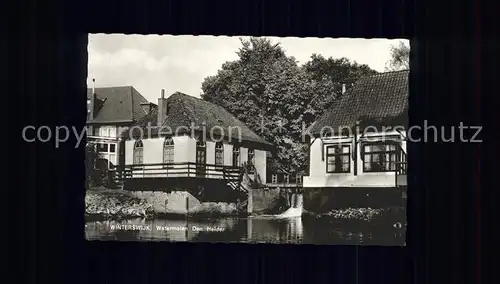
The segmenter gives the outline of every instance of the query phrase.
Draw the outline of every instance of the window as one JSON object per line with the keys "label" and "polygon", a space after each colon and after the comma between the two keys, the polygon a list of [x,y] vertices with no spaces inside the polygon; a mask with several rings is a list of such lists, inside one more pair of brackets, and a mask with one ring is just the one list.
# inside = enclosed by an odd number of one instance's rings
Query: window
{"label": "window", "polygon": [[255,162],[255,154],[254,149],[248,149],[248,162],[252,164],[252,166]]}
{"label": "window", "polygon": [[110,150],[108,150],[112,153],[115,153],[116,151],[116,144],[110,144],[109,147],[110,145]]}
{"label": "window", "polygon": [[236,145],[234,145],[233,148],[233,156],[232,165],[236,167],[237,167],[241,166],[240,151],[240,147]]}
{"label": "window", "polygon": [[203,140],[198,140],[196,146],[196,162],[197,166],[196,167],[197,175],[202,176],[204,176],[205,171],[206,159],[206,144]]}
{"label": "window", "polygon": [[133,156],[133,164],[135,165],[139,165],[143,164],[143,143],[141,140],[137,140],[134,145]]}
{"label": "window", "polygon": [[224,146],[222,142],[217,142],[215,146],[215,164],[218,165],[223,165],[224,163]]}
{"label": "window", "polygon": [[326,151],[327,173],[349,173],[350,171],[351,158],[350,155],[350,145],[334,145],[326,147]]}
{"label": "window", "polygon": [[98,146],[97,151],[101,153],[106,152],[108,152],[108,144],[104,143],[98,143]]}
{"label": "window", "polygon": [[93,127],[92,131],[93,129],[93,135],[95,136],[99,136],[100,132],[100,127]]}
{"label": "window", "polygon": [[163,146],[163,163],[166,164],[170,164],[174,163],[174,142],[172,138],[165,138],[165,140]]}
{"label": "window", "polygon": [[101,127],[100,129],[100,133],[99,135],[103,137],[109,137],[110,135],[110,129],[107,127]]}
{"label": "window", "polygon": [[396,167],[397,157],[397,153],[398,145],[395,143],[368,143],[363,145],[363,151],[362,155],[363,159],[363,172],[380,172],[395,171]]}
{"label": "window", "polygon": [[270,179],[272,179],[272,183],[275,184],[276,184],[278,179],[277,180],[277,175],[276,174],[272,174],[272,178]]}
{"label": "window", "polygon": [[116,164],[116,155],[114,154],[109,154],[109,158],[108,169],[112,169],[114,168],[114,164]]}
{"label": "window", "polygon": [[254,165],[255,167],[255,154],[254,149],[248,149],[248,160],[247,158],[248,163],[253,167],[250,167],[249,172],[249,173],[253,173],[254,166],[253,168]]}
{"label": "window", "polygon": [[116,127],[111,127],[107,130],[109,131],[108,134],[109,137],[116,137],[116,133],[117,131]]}

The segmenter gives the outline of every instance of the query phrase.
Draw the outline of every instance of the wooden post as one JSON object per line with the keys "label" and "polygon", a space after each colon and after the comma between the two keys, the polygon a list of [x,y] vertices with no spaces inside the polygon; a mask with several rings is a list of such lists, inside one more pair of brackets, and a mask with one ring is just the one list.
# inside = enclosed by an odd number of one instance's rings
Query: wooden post
{"label": "wooden post", "polygon": [[253,212],[253,198],[252,194],[253,190],[250,186],[248,189],[248,193],[247,208],[247,212],[248,214],[252,214]]}
{"label": "wooden post", "polygon": [[247,222],[247,239],[249,243],[252,239],[253,231],[252,223],[253,221],[252,219],[248,219],[246,220]]}
{"label": "wooden post", "polygon": [[357,153],[358,149],[357,132],[356,130],[354,133],[354,147],[353,151],[354,157],[353,156],[354,164],[353,162],[354,170],[354,176],[357,176],[358,174],[358,168],[357,170],[358,164],[358,155]]}

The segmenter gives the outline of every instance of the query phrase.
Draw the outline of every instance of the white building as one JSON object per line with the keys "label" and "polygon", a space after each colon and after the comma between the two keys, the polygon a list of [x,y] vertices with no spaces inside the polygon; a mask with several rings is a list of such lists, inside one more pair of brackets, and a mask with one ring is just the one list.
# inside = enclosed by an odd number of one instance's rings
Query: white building
{"label": "white building", "polygon": [[157,106],[148,102],[136,89],[131,86],[121,86],[119,87],[89,88],[87,91],[87,107],[88,111],[87,118],[87,128],[88,126],[87,138],[88,142],[94,143],[101,159],[108,164],[108,168],[119,165],[124,163],[124,151],[119,142],[119,135],[120,129],[129,127],[145,117],[151,111]]}
{"label": "white building", "polygon": [[256,134],[231,114],[221,107],[201,99],[177,92],[165,98],[163,89],[162,94],[158,101],[158,107],[136,124],[128,131],[121,133],[125,143],[125,168],[130,171],[132,180],[144,179],[191,178],[218,179],[230,179],[239,175],[240,167],[247,162],[255,166],[254,171],[261,177],[265,179],[266,175],[266,157],[271,145]]}
{"label": "white building", "polygon": [[[341,188],[352,191],[356,188],[392,188],[406,185],[406,133],[408,122],[408,79],[409,71],[389,72],[363,78],[356,82],[352,88],[344,93],[338,102],[310,127],[310,131],[314,136],[310,144],[309,162],[310,166],[309,175],[303,178],[304,190],[310,189]],[[396,184],[396,170],[399,170],[398,180]]]}

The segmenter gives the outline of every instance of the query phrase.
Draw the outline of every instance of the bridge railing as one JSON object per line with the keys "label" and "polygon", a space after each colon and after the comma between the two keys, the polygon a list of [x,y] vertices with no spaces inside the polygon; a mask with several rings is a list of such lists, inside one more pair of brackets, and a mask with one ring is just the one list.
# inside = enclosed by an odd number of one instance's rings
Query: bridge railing
{"label": "bridge railing", "polygon": [[276,173],[272,173],[267,176],[266,180],[266,184],[268,185],[275,186],[287,187],[288,186],[301,186],[303,182],[303,176],[299,174],[294,174]]}
{"label": "bridge railing", "polygon": [[400,175],[406,175],[407,173],[407,155],[405,152],[401,151],[400,150],[399,155],[400,157],[399,162],[396,163],[396,173]]}
{"label": "bridge railing", "polygon": [[407,155],[405,152],[401,151],[400,154],[400,158],[398,162],[396,162],[395,167],[395,184],[397,188],[399,181],[398,183],[399,179],[398,177],[407,175]]}
{"label": "bridge railing", "polygon": [[200,164],[189,162],[184,163],[161,163],[139,164],[120,166],[115,166],[113,170],[115,172],[114,176],[119,181],[132,178],[175,178],[184,177],[201,178],[214,179],[235,180],[239,180],[242,172],[240,167],[227,166],[223,165],[205,164]]}

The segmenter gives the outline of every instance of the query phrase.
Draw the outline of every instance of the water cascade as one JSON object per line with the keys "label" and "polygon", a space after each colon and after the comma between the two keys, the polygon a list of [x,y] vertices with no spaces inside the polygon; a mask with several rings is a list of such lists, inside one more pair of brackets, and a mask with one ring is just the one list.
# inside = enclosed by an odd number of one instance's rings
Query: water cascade
{"label": "water cascade", "polygon": [[262,215],[254,216],[251,218],[258,218],[275,219],[279,219],[292,218],[301,217],[303,212],[303,195],[301,194],[297,194],[293,193],[295,194],[291,194],[291,207],[284,212],[280,214],[272,215]]}
{"label": "water cascade", "polygon": [[301,194],[292,194],[291,199],[291,207],[287,210],[279,215],[275,215],[276,217],[281,218],[285,218],[298,217],[302,216],[303,208],[303,195]]}

